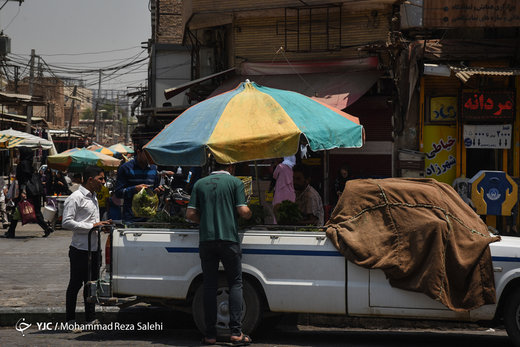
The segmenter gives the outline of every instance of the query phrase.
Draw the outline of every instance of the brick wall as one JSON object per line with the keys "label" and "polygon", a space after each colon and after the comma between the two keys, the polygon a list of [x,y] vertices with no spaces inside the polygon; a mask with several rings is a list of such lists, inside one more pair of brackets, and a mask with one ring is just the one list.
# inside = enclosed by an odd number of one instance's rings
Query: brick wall
{"label": "brick wall", "polygon": [[[64,85],[62,81],[52,77],[46,77],[42,78],[35,78],[33,91],[33,95],[41,97],[43,101],[48,103],[48,106],[33,106],[33,116],[46,119],[49,124],[60,126],[64,126],[65,113],[64,112]],[[28,80],[27,78],[18,83],[18,93],[23,94],[29,94],[29,87]],[[26,111],[25,107],[17,109],[17,113],[25,115]],[[9,91],[14,93],[14,86],[10,85]]]}
{"label": "brick wall", "polygon": [[152,29],[156,43],[165,44],[182,44],[182,28],[183,24],[182,19],[182,8],[183,4],[182,0],[156,0],[155,9],[155,20],[152,20],[156,27]]}

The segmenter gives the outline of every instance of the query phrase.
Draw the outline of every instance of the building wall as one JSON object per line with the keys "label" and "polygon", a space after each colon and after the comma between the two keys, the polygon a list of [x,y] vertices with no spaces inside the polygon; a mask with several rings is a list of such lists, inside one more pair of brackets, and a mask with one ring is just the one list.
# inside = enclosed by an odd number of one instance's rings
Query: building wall
{"label": "building wall", "polygon": [[[292,26],[287,28],[288,35],[286,40],[284,23],[285,19],[283,10],[278,11],[278,15],[267,17],[261,16],[254,18],[236,18],[233,30],[234,54],[239,64],[244,58],[250,61],[280,61],[323,60],[344,59],[362,57],[370,55],[365,51],[357,49],[370,42],[385,42],[388,36],[391,11],[390,6],[383,10],[375,12],[371,10],[352,12],[344,7],[341,12],[341,30],[331,30],[328,36],[330,51],[326,51],[325,44],[319,44],[326,41],[325,29],[326,13],[315,14],[312,19],[312,24],[319,27],[315,30],[311,29],[313,33],[312,43],[314,47],[309,44],[308,26],[309,18],[300,16],[301,32],[299,36],[294,32],[296,25],[297,17],[288,17],[288,23]],[[340,22],[336,21],[331,26],[338,26]],[[301,52],[290,52],[296,50],[299,45]],[[284,53],[279,49],[283,47]]]}
{"label": "building wall", "polygon": [[153,5],[152,10],[152,33],[154,36],[155,43],[166,44],[181,44],[182,42],[183,25],[182,14],[183,0],[157,0],[152,1]]}
{"label": "building wall", "polygon": [[[62,81],[53,77],[46,77],[42,78],[35,78],[33,86],[33,95],[41,97],[47,104],[47,106],[33,106],[33,116],[45,118],[49,124],[52,125],[61,127],[65,125],[64,98],[64,85]],[[27,78],[19,82],[18,87],[18,93],[23,94],[30,94],[28,80]],[[26,108],[21,108],[17,110],[17,114],[26,114]],[[14,93],[14,86],[10,86],[10,91]]]}
{"label": "building wall", "polygon": [[[300,2],[292,0],[267,0],[260,2],[254,2],[247,0],[223,0],[219,1],[207,0],[185,0],[184,19],[188,19],[195,14],[200,13],[229,11],[236,12],[241,12],[265,10],[278,8],[303,6],[303,2]],[[342,3],[352,9],[356,9],[356,10],[369,8],[374,9],[383,7],[396,1],[390,0],[370,0],[360,1],[349,0],[345,1],[337,1],[334,3]],[[306,0],[304,4],[311,5],[322,5],[326,2],[322,0]]]}

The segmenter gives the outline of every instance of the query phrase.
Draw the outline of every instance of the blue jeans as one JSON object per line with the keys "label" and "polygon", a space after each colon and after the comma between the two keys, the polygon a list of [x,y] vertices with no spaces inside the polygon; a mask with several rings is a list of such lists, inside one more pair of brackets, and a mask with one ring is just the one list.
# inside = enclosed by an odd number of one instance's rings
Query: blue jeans
{"label": "blue jeans", "polygon": [[199,252],[203,274],[204,302],[205,322],[206,328],[205,337],[214,339],[217,335],[216,323],[217,319],[217,296],[218,276],[219,260],[223,264],[229,288],[229,310],[230,318],[229,327],[233,336],[241,336],[242,295],[242,271],[241,262],[242,254],[240,244],[228,241],[219,241],[211,241],[201,242],[199,246]]}

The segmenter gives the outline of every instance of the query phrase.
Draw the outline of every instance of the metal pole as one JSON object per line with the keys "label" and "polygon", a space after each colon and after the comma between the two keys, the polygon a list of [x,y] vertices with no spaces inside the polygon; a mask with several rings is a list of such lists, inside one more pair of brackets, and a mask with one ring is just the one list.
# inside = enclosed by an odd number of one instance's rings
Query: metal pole
{"label": "metal pole", "polygon": [[[29,95],[33,96],[33,92],[34,85],[33,87],[34,79],[34,73],[35,53],[35,49],[31,49],[30,69],[29,82]],[[27,117],[26,132],[30,134],[31,132],[33,108],[32,104],[29,104],[27,108]]]}
{"label": "metal pole", "polygon": [[94,124],[94,130],[96,133],[96,142],[100,143],[99,142],[99,121],[100,117],[99,112],[100,109],[99,104],[101,96],[101,83],[102,71],[100,68],[99,73],[98,92],[96,104],[96,110]]}
{"label": "metal pole", "polygon": [[259,205],[262,206],[262,202],[260,188],[259,178],[258,169],[257,161],[256,160],[254,161],[255,167],[255,172],[257,187],[259,201]]}
{"label": "metal pole", "polygon": [[75,85],[73,89],[72,96],[71,108],[69,120],[68,129],[68,134],[67,143],[68,149],[72,148],[71,143],[70,145],[71,130],[74,112],[75,103],[75,99],[77,90],[77,86]]}
{"label": "metal pole", "polygon": [[121,136],[121,134],[119,118],[118,111],[119,113],[118,105],[119,97],[117,94],[116,98],[114,115],[113,119],[112,134],[112,138],[115,139],[115,133],[116,125],[117,123],[118,137],[116,141],[117,142],[119,142],[119,136]]}
{"label": "metal pole", "polygon": [[330,154],[328,150],[325,150],[323,156],[323,172],[324,182],[323,187],[324,205],[328,205],[330,203],[330,199],[329,195],[330,189],[329,185],[330,183],[329,170],[330,164]]}
{"label": "metal pole", "polygon": [[127,146],[130,142],[129,130],[130,116],[130,104],[128,101],[128,97],[127,100],[127,108],[126,110],[127,112],[125,132],[125,143]]}

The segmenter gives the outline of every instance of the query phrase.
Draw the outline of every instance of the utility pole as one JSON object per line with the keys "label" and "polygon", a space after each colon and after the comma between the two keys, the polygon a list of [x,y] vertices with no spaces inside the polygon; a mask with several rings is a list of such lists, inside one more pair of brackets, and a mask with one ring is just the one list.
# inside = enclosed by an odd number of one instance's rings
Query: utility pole
{"label": "utility pole", "polygon": [[[119,142],[119,136],[121,135],[120,124],[119,120],[118,107],[119,96],[120,95],[116,94],[116,99],[114,115],[114,120],[112,128],[113,138],[114,138],[115,129],[119,130],[118,131],[118,137],[117,142]],[[116,128],[116,124],[118,125]]]}
{"label": "utility pole", "polygon": [[19,75],[19,68],[20,67],[16,66],[14,68],[14,89],[15,93],[18,93],[18,89]]}
{"label": "utility pole", "polygon": [[95,114],[94,126],[94,130],[96,133],[96,142],[99,143],[99,116],[100,118],[99,111],[99,106],[101,95],[101,85],[102,71],[103,70],[99,69],[99,76],[98,89]]}
{"label": "utility pole", "polygon": [[127,112],[125,132],[125,143],[127,146],[130,142],[129,130],[130,116],[131,111],[130,110],[130,104],[131,103],[127,102]]}
{"label": "utility pole", "polygon": [[[35,53],[35,49],[31,49],[30,69],[29,80],[29,95],[33,96],[34,88],[34,75]],[[29,104],[27,110],[27,119],[26,132],[30,134],[31,134],[32,116],[33,112],[33,108],[32,104]]]}
{"label": "utility pole", "polygon": [[73,89],[72,96],[71,108],[68,127],[68,132],[67,145],[69,149],[73,146],[70,145],[71,132],[71,129],[73,118],[75,106],[75,101],[77,90],[77,86],[75,85]]}

